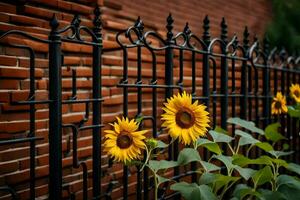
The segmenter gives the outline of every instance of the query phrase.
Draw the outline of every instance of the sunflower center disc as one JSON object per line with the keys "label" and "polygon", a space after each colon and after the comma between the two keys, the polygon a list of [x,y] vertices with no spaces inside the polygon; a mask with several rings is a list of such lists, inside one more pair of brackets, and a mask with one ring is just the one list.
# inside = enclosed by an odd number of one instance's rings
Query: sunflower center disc
{"label": "sunflower center disc", "polygon": [[131,136],[127,134],[129,133],[122,133],[118,136],[117,141],[117,146],[122,149],[125,149],[130,147],[132,143],[132,137],[129,137]]}
{"label": "sunflower center disc", "polygon": [[280,109],[281,107],[281,102],[278,101],[275,103],[275,107],[276,109]]}
{"label": "sunflower center disc", "polygon": [[294,93],[294,94],[296,97],[300,97],[300,93],[297,89]]}
{"label": "sunflower center disc", "polygon": [[182,128],[191,128],[189,127],[193,126],[194,122],[195,122],[195,118],[193,112],[187,109],[183,109],[179,111],[178,111],[176,115],[176,121],[177,125],[178,125]]}

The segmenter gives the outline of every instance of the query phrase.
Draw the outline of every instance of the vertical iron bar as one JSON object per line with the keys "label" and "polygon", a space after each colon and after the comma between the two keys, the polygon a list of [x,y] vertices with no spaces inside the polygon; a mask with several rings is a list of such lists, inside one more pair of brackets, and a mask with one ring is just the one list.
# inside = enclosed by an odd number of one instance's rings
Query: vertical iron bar
{"label": "vertical iron bar", "polygon": [[62,195],[62,145],[61,141],[62,133],[61,129],[62,123],[61,84],[61,38],[57,31],[59,24],[54,14],[50,22],[51,30],[49,37],[50,42],[49,47],[49,99],[52,101],[49,105],[49,199],[53,199],[57,200],[61,199]]}
{"label": "vertical iron bar", "polygon": [[[232,87],[231,94],[235,95],[236,93],[235,78],[235,61],[234,57],[231,61],[231,67],[232,65],[231,71],[231,75]],[[234,96],[233,95],[231,101],[232,115],[230,116],[235,117],[236,115],[236,97]],[[232,131],[233,129],[232,133],[233,132],[235,131],[235,127],[236,126],[232,125]]]}
{"label": "vertical iron bar", "polygon": [[[128,187],[128,168],[125,164],[123,167],[123,196],[124,200],[127,200],[128,190],[127,185]],[[125,49],[123,49],[123,83],[128,83],[128,63],[127,50]],[[123,113],[124,117],[127,117],[128,115],[128,89],[129,88],[125,87],[123,89],[123,103],[124,101],[123,108]]]}
{"label": "vertical iron bar", "polygon": [[192,61],[192,91],[191,93],[192,97],[196,96],[196,55],[194,51],[192,53],[192,59],[191,57]]}
{"label": "vertical iron bar", "polygon": [[97,101],[93,101],[93,112],[92,121],[93,125],[97,125],[93,129],[93,187],[93,199],[100,199],[101,191],[101,130],[99,126],[101,122],[101,115],[102,111],[101,102],[98,100],[102,97],[101,90],[101,71],[102,65],[101,61],[102,49],[102,35],[101,31],[102,27],[101,18],[101,12],[99,7],[97,6],[94,11],[95,16],[93,22],[94,26],[93,31],[97,38],[94,38],[94,42],[99,45],[93,45],[93,61],[92,65],[93,69],[93,86],[92,97]]}
{"label": "vertical iron bar", "polygon": [[[142,66],[141,51],[141,47],[139,44],[137,47],[137,79],[136,84],[142,84]],[[142,88],[140,87],[138,87],[137,92],[137,117],[142,116]],[[142,196],[142,192],[141,177],[141,173],[139,169],[137,172],[137,192],[136,190],[137,198],[138,198]],[[144,171],[144,175],[148,175],[147,171],[148,170]]]}
{"label": "vertical iron bar", "polygon": [[[166,27],[167,29],[167,36],[166,43],[168,46],[165,51],[165,83],[167,86],[171,86],[173,83],[173,49],[170,45],[174,44],[173,37],[172,28],[173,30],[173,23],[174,21],[171,14],[169,14],[169,15],[167,18],[167,23]],[[168,150],[169,156],[169,160],[172,160],[173,158],[173,153],[172,149],[174,148],[177,148],[178,144],[177,142],[174,142],[173,145],[170,145]],[[171,97],[173,93],[173,92],[171,87],[167,87],[165,93],[165,97],[166,99]],[[174,153],[175,153],[175,149],[174,149]]]}
{"label": "vertical iron bar", "polygon": [[184,66],[183,62],[183,58],[184,60],[183,55],[183,51],[181,48],[179,51],[179,77],[178,84],[180,87],[180,93],[184,92],[183,91],[183,72],[184,74],[183,69],[183,64]]}
{"label": "vertical iron bar", "polygon": [[[226,120],[227,122],[228,106],[228,71],[227,58],[223,56],[222,58],[221,56],[221,95],[222,93],[221,102],[221,127],[225,130],[227,130],[227,125]],[[221,39],[224,43],[225,44],[221,46],[221,50],[223,55],[226,55],[226,45],[228,41],[227,40],[227,25],[224,17],[222,18],[221,27]]]}
{"label": "vertical iron bar", "polygon": [[[210,57],[211,62],[212,60],[213,72],[213,95],[216,95],[217,93],[217,82],[216,84],[217,78],[217,68],[215,59],[212,57]],[[214,129],[217,123],[216,117],[217,107],[217,100],[216,96],[213,96],[213,127]]]}
{"label": "vertical iron bar", "polygon": [[270,106],[269,91],[270,85],[269,68],[268,64],[269,46],[269,42],[267,37],[265,37],[264,40],[264,48],[263,48],[265,56],[264,59],[263,78],[263,97],[264,95],[263,104],[264,121],[263,125],[264,129],[270,122],[269,121]]}
{"label": "vertical iron bar", "polygon": [[[243,60],[242,62],[241,79],[241,92],[242,96],[241,100],[240,107],[241,118],[246,120],[247,118],[247,103],[248,99],[247,80],[247,71],[248,67],[247,64],[247,60]],[[249,38],[248,40],[249,34],[248,30],[247,25],[244,30],[243,36],[244,38],[243,37],[244,58],[248,59],[249,57],[248,53],[249,47]]]}
{"label": "vertical iron bar", "polygon": [[[209,57],[208,52],[203,54],[203,76],[202,74],[203,80],[203,96],[208,98],[207,99],[203,101],[207,107],[208,111],[209,111],[210,93],[210,76],[209,61]],[[204,31],[203,36],[203,41],[205,42],[206,46],[205,52],[206,51],[208,51],[208,47],[210,43],[210,34],[209,32],[210,26],[209,24],[210,22],[208,17],[207,14],[203,21],[203,27]]]}

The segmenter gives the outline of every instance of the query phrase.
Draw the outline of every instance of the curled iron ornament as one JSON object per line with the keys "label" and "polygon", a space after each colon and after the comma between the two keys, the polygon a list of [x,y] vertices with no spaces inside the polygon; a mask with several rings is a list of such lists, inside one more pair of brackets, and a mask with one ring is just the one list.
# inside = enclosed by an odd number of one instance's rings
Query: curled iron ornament
{"label": "curled iron ornament", "polygon": [[61,38],[73,41],[77,41],[82,43],[89,42],[89,41],[84,40],[81,36],[81,32],[85,32],[86,34],[92,38],[92,41],[98,41],[98,37],[96,34],[95,30],[100,31],[101,31],[101,19],[99,16],[94,18],[97,20],[96,24],[94,19],[94,24],[95,26],[93,30],[85,26],[79,25],[81,24],[81,20],[79,15],[75,14],[70,24],[60,29],[57,29],[58,26],[56,22],[57,21],[56,17],[53,18],[50,23],[52,23],[52,30],[55,30],[57,34],[60,34],[65,33],[69,31],[71,31],[71,35]]}
{"label": "curled iron ornament", "polygon": [[231,53],[232,56],[236,55],[236,51],[238,46],[238,40],[236,35],[234,35],[234,36],[230,42],[226,45],[226,51],[228,54],[231,48],[233,51]]}
{"label": "curled iron ornament", "polygon": [[[125,48],[130,48],[135,47],[139,45],[143,45],[144,41],[143,39],[144,37],[143,33],[144,27],[143,21],[142,21],[139,16],[133,26],[131,26],[128,28],[117,33],[116,38],[117,43],[122,47]],[[128,44],[125,43],[121,41],[121,36],[123,35],[128,39],[130,43]],[[137,39],[134,39],[134,36],[131,34],[135,34],[135,38]]]}
{"label": "curled iron ornament", "polygon": [[[188,22],[187,22],[182,32],[180,32],[175,35],[173,39],[174,40],[174,44],[179,47],[187,47],[187,41],[190,34],[192,33],[189,27],[189,26]],[[178,40],[179,40],[181,39],[183,40],[182,43],[179,43]]]}
{"label": "curled iron ornament", "polygon": [[249,52],[249,59],[252,65],[252,66],[256,67],[258,65],[261,58],[263,59],[263,65],[267,66],[268,62],[268,57],[263,50],[263,49],[260,48],[259,42],[257,38],[255,38],[255,40],[254,44],[250,47]]}
{"label": "curled iron ornament", "polygon": [[[207,44],[204,42],[205,41],[194,34],[193,33],[189,35],[187,40],[187,44],[190,49],[195,50],[206,50],[207,48]],[[203,48],[201,49],[197,48],[196,44],[195,46],[196,43],[201,44],[199,45]]]}

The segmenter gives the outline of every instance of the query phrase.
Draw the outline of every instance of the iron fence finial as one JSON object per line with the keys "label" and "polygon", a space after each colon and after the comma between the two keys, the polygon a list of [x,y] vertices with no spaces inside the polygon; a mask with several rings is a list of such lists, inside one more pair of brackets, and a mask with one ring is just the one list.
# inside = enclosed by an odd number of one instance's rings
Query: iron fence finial
{"label": "iron fence finial", "polygon": [[210,27],[210,21],[208,15],[206,15],[203,21],[203,30],[204,28],[203,37],[202,36],[203,40],[206,44],[207,46],[210,42],[210,31],[209,33]]}
{"label": "iron fence finial", "polygon": [[228,36],[227,33],[228,35],[228,29],[227,29],[228,27],[225,19],[223,16],[221,24],[221,38],[226,44],[228,41],[227,42]]}
{"label": "iron fence finial", "polygon": [[243,33],[243,49],[244,47],[245,51],[248,51],[249,47],[249,38],[250,32],[249,34],[248,28],[246,25]]}
{"label": "iron fence finial", "polygon": [[95,6],[97,7],[94,10],[94,17],[93,22],[94,26],[93,30],[94,32],[97,36],[97,37],[101,38],[102,36],[101,32],[102,28],[102,24],[101,15],[102,14],[99,6]]}
{"label": "iron fence finial", "polygon": [[269,53],[270,44],[269,39],[267,35],[265,35],[263,41],[263,49],[265,54],[268,55]]}
{"label": "iron fence finial", "polygon": [[191,32],[191,31],[189,27],[189,23],[187,21],[183,31],[187,36],[192,33]]}
{"label": "iron fence finial", "polygon": [[54,13],[51,19],[49,24],[51,28],[51,31],[56,31],[59,25],[59,23],[57,19],[56,14]]}
{"label": "iron fence finial", "polygon": [[139,37],[142,38],[143,36],[144,24],[139,15],[136,21],[134,26],[135,26],[139,33]]}
{"label": "iron fence finial", "polygon": [[75,26],[75,27],[79,27],[81,22],[80,16],[77,14],[75,14],[72,20],[71,24]]}
{"label": "iron fence finial", "polygon": [[172,33],[173,26],[173,22],[174,22],[171,12],[167,18],[167,26],[166,24],[167,32],[167,42],[171,42],[173,38],[173,31]]}

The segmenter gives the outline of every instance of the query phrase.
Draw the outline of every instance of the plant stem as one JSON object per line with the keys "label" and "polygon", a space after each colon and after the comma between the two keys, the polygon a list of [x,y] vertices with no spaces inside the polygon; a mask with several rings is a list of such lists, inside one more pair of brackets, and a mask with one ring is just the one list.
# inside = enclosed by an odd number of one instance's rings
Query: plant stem
{"label": "plant stem", "polygon": [[155,200],[158,200],[158,186],[156,174],[154,172],[154,182],[155,196]]}
{"label": "plant stem", "polygon": [[246,156],[249,157],[249,155],[251,148],[255,145],[251,144],[249,148],[247,149]]}
{"label": "plant stem", "polygon": [[229,143],[227,143],[230,150],[233,156],[235,153],[233,149]]}
{"label": "plant stem", "polygon": [[143,165],[140,170],[141,173],[148,162],[150,158],[152,150],[152,149],[149,150],[146,145],[146,155],[147,153],[146,159]]}

